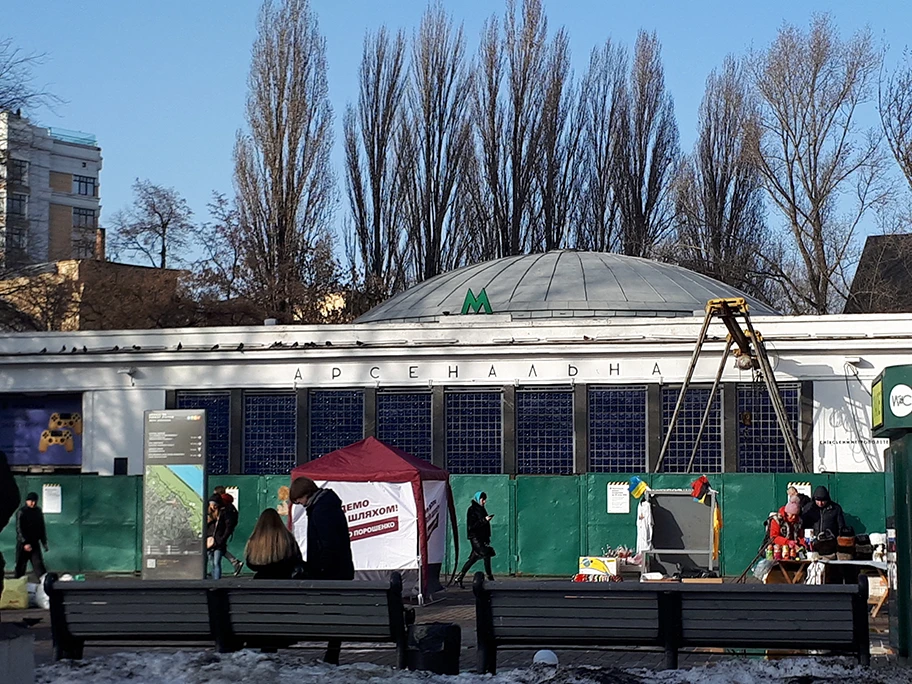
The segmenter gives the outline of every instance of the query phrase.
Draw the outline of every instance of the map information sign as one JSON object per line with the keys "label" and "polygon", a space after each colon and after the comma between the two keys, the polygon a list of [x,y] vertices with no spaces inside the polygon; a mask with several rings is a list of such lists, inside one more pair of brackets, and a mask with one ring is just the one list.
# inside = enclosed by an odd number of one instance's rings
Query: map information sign
{"label": "map information sign", "polygon": [[206,417],[205,410],[154,410],[145,412],[144,447],[144,477],[143,554],[142,579],[203,579],[206,571],[205,532],[206,501],[205,454]]}

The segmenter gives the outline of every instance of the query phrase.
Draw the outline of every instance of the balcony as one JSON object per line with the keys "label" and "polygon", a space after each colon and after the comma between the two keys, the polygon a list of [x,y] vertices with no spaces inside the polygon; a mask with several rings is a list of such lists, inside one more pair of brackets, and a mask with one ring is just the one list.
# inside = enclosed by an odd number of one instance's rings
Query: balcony
{"label": "balcony", "polygon": [[48,131],[51,138],[63,142],[82,145],[97,147],[97,139],[95,135],[88,133],[72,130],[54,127],[49,127]]}

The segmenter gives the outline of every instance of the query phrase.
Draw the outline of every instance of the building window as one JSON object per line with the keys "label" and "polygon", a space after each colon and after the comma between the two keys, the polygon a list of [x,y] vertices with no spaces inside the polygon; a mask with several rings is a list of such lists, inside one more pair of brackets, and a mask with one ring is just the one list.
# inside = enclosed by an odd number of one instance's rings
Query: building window
{"label": "building window", "polygon": [[95,210],[91,209],[77,208],[73,208],[73,224],[74,228],[96,228],[96,221]]}
{"label": "building window", "polygon": [[9,163],[9,179],[11,183],[16,183],[22,185],[28,185],[28,169],[29,165],[28,161],[16,159],[11,159]]}
{"label": "building window", "polygon": [[7,210],[9,215],[23,218],[27,217],[28,199],[28,194],[12,193],[8,196],[7,205]]}
{"label": "building window", "polygon": [[314,459],[363,439],[364,435],[364,401],[363,392],[359,390],[315,390],[310,393],[310,458]]}
{"label": "building window", "polygon": [[[693,447],[711,390],[709,388],[689,387],[662,465],[662,472],[675,473],[683,473],[687,472]],[[722,473],[722,441],[721,392],[717,392],[712,405],[707,425],[694,461],[692,473]],[[663,438],[667,432],[681,388],[669,387],[662,387]]]}
{"label": "building window", "polygon": [[377,436],[381,441],[397,447],[416,457],[429,461],[432,457],[432,447],[431,410],[432,401],[431,392],[383,392],[377,394]]}
{"label": "building window", "polygon": [[74,175],[73,178],[74,190],[76,194],[84,196],[95,197],[96,195],[96,178],[86,176]]}
{"label": "building window", "polygon": [[95,253],[96,234],[97,222],[94,209],[73,208],[72,254],[74,258],[81,259],[92,258]]}
{"label": "building window", "polygon": [[517,469],[520,474],[569,474],[573,472],[574,441],[573,426],[573,391],[535,390],[521,390],[516,392],[516,425]]}
{"label": "building window", "polygon": [[608,472],[631,473],[642,472],[647,468],[646,457],[646,421],[647,391],[645,386],[591,387],[588,394],[589,445],[589,470],[595,472]]}
{"label": "building window", "polygon": [[176,399],[176,409],[206,409],[206,419],[207,473],[214,475],[229,474],[230,433],[230,392],[190,392],[178,391]]}
{"label": "building window", "polygon": [[294,392],[278,393],[260,393],[252,392],[244,394],[244,433],[243,452],[244,474],[288,474],[297,463],[296,446],[297,398]]}
{"label": "building window", "polygon": [[502,472],[503,430],[502,392],[497,391],[483,391],[471,392],[453,391],[445,394],[446,448],[446,469],[453,474],[498,474]]}
{"label": "building window", "polygon": [[19,226],[7,226],[5,233],[5,247],[9,250],[24,251],[27,247],[27,230]]}
{"label": "building window", "polygon": [[[738,400],[738,454],[739,472],[758,473],[794,472],[794,468],[778,424],[774,410],[765,386],[762,381],[757,383],[742,383],[737,386]],[[798,384],[786,384],[779,387],[789,421],[797,437],[800,412],[800,389]]]}

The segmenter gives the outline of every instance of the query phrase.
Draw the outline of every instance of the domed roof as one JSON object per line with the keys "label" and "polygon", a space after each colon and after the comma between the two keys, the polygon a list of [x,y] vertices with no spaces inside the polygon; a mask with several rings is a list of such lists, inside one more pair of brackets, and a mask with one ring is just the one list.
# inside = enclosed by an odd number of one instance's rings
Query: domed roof
{"label": "domed roof", "polygon": [[382,322],[428,322],[446,315],[473,314],[477,311],[511,315],[513,319],[531,319],[597,317],[668,317],[691,316],[704,310],[707,300],[722,297],[745,297],[754,315],[779,315],[776,311],[730,286],[687,269],[646,259],[610,253],[559,250],[540,254],[506,257],[461,268],[432,278],[397,295],[358,318],[357,323]]}

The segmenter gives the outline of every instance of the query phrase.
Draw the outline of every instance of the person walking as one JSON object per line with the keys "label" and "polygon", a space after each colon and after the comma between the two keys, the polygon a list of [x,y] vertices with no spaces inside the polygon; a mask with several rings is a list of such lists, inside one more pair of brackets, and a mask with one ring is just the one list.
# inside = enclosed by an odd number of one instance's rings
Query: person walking
{"label": "person walking", "polygon": [[255,572],[254,579],[292,579],[303,567],[303,560],[299,545],[292,534],[283,523],[276,509],[270,508],[263,511],[259,517],[253,531],[246,544],[245,551],[245,560],[248,567]]}
{"label": "person walking", "polygon": [[[10,469],[5,452],[0,451],[0,533],[4,529],[18,508],[20,501],[20,494],[14,478]],[[0,595],[2,595],[5,571],[5,558],[0,552]]]}
{"label": "person walking", "polygon": [[211,575],[214,580],[222,579],[221,562],[226,548],[228,536],[228,516],[224,514],[224,504],[220,496],[212,496],[209,501],[207,519],[207,538],[206,542],[208,559],[211,566]]}
{"label": "person walking", "polygon": [[[226,491],[225,486],[215,486],[213,496],[219,496],[223,502],[223,513],[227,519],[228,534],[227,541],[231,540],[239,522],[239,514],[238,510],[234,504],[234,497]],[[222,555],[232,564],[234,571],[234,576],[239,576],[243,569],[243,563],[226,547]]]}
{"label": "person walking", "polygon": [[[320,580],[354,580],[354,568],[347,520],[340,498],[330,489],[318,487],[314,481],[306,477],[299,477],[292,482],[289,492],[289,503],[303,506],[307,515],[307,538],[304,574],[306,578]],[[329,641],[324,662],[338,665],[342,642],[334,639]]]}
{"label": "person walking", "polygon": [[16,562],[14,577],[19,578],[26,574],[27,565],[30,561],[33,570],[39,579],[46,573],[41,547],[47,552],[48,548],[45,523],[41,508],[37,506],[39,496],[35,491],[27,494],[25,505],[18,510],[16,518],[17,545]]}
{"label": "person walking", "polygon": [[471,552],[456,581],[460,587],[464,589],[464,578],[473,565],[479,560],[483,560],[485,572],[489,581],[494,581],[491,566],[491,558],[497,554],[490,544],[491,536],[490,522],[493,516],[488,514],[485,507],[487,499],[486,492],[480,491],[475,493],[466,515],[466,521],[467,535],[471,545]]}

